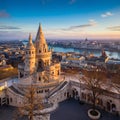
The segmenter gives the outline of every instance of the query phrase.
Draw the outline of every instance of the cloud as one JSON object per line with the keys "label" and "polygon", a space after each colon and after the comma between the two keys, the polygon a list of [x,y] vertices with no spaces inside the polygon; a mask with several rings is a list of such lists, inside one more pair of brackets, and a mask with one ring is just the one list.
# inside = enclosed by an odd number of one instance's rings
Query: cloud
{"label": "cloud", "polygon": [[91,19],[90,18],[89,23],[80,25],[71,26],[68,28],[64,28],[61,30],[68,31],[69,30],[82,29],[95,26],[96,24],[97,26],[97,22],[95,20]]}
{"label": "cloud", "polygon": [[73,4],[77,1],[75,0],[70,0],[69,3],[69,4]]}
{"label": "cloud", "polygon": [[106,28],[112,31],[120,31],[120,26],[110,26],[112,27],[108,27]]}
{"label": "cloud", "polygon": [[20,39],[24,39],[28,38],[28,33],[21,31],[0,31],[0,40],[7,40]]}
{"label": "cloud", "polygon": [[11,16],[5,11],[5,10],[1,10],[0,13],[0,18],[7,18]]}
{"label": "cloud", "polygon": [[3,30],[7,30],[10,29],[8,30],[13,29],[21,29],[21,28],[14,26],[8,26],[2,25],[1,27],[0,25],[0,29]]}
{"label": "cloud", "polygon": [[105,18],[106,17],[112,16],[114,15],[110,12],[105,12],[107,13],[101,14],[101,17]]}

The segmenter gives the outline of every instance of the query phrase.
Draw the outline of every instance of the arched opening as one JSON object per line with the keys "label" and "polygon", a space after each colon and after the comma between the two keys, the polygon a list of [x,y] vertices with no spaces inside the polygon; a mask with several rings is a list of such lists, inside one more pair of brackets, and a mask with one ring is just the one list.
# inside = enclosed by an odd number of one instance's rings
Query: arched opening
{"label": "arched opening", "polygon": [[24,76],[20,71],[20,78],[22,78]]}
{"label": "arched opening", "polygon": [[59,74],[59,69],[58,71],[58,76]]}
{"label": "arched opening", "polygon": [[42,60],[41,59],[38,63],[38,70],[40,70],[40,71],[44,69],[44,64]]}
{"label": "arched opening", "polygon": [[7,103],[5,104],[9,105],[9,98],[7,98]]}
{"label": "arched opening", "polygon": [[64,94],[64,97],[66,97],[66,91]]}
{"label": "arched opening", "polygon": [[72,93],[73,99],[75,96],[75,88],[74,90],[73,88]]}
{"label": "arched opening", "polygon": [[71,96],[69,92],[67,92],[67,99],[71,98]]}
{"label": "arched opening", "polygon": [[41,81],[41,77],[39,77],[39,81]]}
{"label": "arched opening", "polygon": [[116,105],[114,104],[112,104],[112,112],[115,112],[116,110]]}
{"label": "arched opening", "polygon": [[76,99],[78,99],[79,98],[78,93],[78,91],[74,88],[72,91],[72,97]]}
{"label": "arched opening", "polygon": [[86,100],[86,94],[84,93],[82,93],[82,99]]}
{"label": "arched opening", "polygon": [[111,103],[107,102],[107,110],[110,111],[110,104]]}

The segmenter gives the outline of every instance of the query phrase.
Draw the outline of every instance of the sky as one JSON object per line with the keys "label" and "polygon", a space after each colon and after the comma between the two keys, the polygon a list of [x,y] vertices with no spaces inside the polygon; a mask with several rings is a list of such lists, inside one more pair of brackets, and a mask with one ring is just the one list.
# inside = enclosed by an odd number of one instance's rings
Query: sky
{"label": "sky", "polygon": [[29,33],[33,34],[33,39],[35,39],[36,33],[38,29],[39,24],[41,24],[45,35],[45,38],[50,39],[86,39],[84,38],[93,39],[120,39],[120,0],[0,0],[0,40],[8,40],[17,39],[19,40],[28,39]]}

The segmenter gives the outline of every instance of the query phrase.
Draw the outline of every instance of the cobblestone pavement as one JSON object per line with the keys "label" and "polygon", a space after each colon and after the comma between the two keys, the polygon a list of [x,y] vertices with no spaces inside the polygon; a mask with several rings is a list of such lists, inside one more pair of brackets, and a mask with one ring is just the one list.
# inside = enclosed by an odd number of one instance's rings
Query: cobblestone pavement
{"label": "cobblestone pavement", "polygon": [[[91,109],[91,106],[87,104],[79,104],[79,102],[73,99],[69,100],[67,100],[63,102],[60,103],[58,108],[53,112],[51,114],[51,119],[49,120],[90,120],[87,114],[87,111],[90,107]],[[19,119],[14,119],[16,108],[9,106],[4,106],[0,107],[0,120],[17,120]],[[102,115],[100,119],[101,120],[120,120],[120,117],[117,116],[109,113],[102,110],[100,110],[100,111]],[[20,120],[28,120],[24,118],[23,118]]]}

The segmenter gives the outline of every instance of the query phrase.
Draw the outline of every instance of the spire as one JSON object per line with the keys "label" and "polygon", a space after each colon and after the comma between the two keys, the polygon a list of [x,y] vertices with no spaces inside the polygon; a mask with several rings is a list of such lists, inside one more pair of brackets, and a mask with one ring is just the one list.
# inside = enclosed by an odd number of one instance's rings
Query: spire
{"label": "spire", "polygon": [[46,43],[46,41],[44,37],[44,35],[42,31],[42,27],[40,23],[39,25],[38,32],[37,31],[36,41],[40,43],[38,44],[42,43],[40,44],[45,43]]}
{"label": "spire", "polygon": [[32,36],[30,32],[29,37],[29,44],[32,44]]}
{"label": "spire", "polygon": [[39,25],[39,32],[42,33],[42,27],[40,22]]}
{"label": "spire", "polygon": [[26,47],[27,49],[30,48],[28,49],[33,48],[34,48],[34,46],[32,40],[32,36],[30,32],[29,37],[29,41]]}

